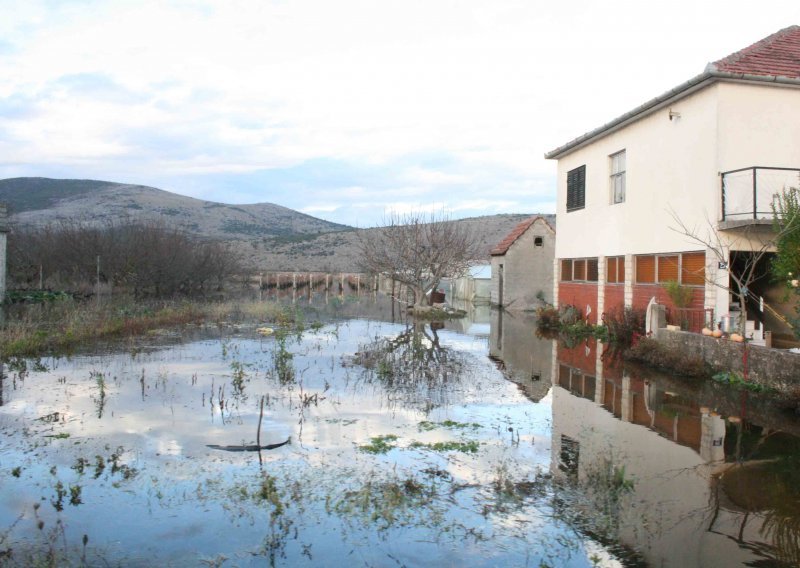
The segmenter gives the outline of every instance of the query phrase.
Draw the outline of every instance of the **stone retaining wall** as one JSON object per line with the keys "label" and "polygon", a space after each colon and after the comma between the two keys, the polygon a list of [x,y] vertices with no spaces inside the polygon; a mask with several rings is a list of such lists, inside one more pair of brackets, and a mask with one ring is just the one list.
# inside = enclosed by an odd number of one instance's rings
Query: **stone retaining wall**
{"label": "stone retaining wall", "polygon": [[[701,358],[712,366],[741,373],[744,369],[744,343],[738,343],[722,338],[715,338],[682,331],[672,331],[662,328],[657,331],[656,340],[688,356]],[[800,390],[800,354],[748,344],[748,376],[749,380],[775,389],[782,393],[792,393]]]}

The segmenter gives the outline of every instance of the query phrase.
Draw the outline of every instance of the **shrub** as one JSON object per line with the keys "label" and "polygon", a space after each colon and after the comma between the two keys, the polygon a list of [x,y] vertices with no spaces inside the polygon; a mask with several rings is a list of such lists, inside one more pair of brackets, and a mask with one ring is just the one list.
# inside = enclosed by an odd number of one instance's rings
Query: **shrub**
{"label": "shrub", "polygon": [[687,308],[691,302],[692,296],[692,288],[682,285],[676,281],[666,281],[663,286],[667,294],[673,302],[677,308]]}
{"label": "shrub", "polygon": [[179,229],[156,221],[136,222],[129,220],[98,225],[67,221],[43,227],[17,230],[11,233],[8,240],[8,274],[11,285],[18,288],[36,287],[42,274],[47,284],[70,290],[94,290],[98,280],[103,284],[132,290],[136,297],[167,297],[221,288],[224,280],[241,271],[240,261],[229,245],[208,240],[193,239]]}
{"label": "shrub", "polygon": [[603,315],[603,323],[608,327],[608,334],[610,341],[624,347],[628,347],[634,344],[637,339],[645,334],[645,326],[646,316],[644,310],[628,307],[622,309],[616,308],[608,312]]}
{"label": "shrub", "polygon": [[543,306],[536,309],[537,325],[540,329],[546,329],[551,330],[560,328],[560,315],[557,308],[550,306]]}

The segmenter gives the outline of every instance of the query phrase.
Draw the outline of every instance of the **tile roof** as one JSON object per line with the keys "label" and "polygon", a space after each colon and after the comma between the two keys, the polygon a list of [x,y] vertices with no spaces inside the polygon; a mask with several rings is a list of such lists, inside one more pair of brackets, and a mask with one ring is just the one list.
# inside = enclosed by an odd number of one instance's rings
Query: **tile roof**
{"label": "tile roof", "polygon": [[711,69],[720,72],[758,76],[800,78],[800,26],[794,25],[777,32],[747,47],[711,64]]}
{"label": "tile roof", "polygon": [[555,233],[555,229],[542,215],[536,215],[525,220],[520,223],[496,246],[491,250],[490,255],[493,256],[499,256],[504,255],[517,239],[523,235],[536,221],[540,219]]}

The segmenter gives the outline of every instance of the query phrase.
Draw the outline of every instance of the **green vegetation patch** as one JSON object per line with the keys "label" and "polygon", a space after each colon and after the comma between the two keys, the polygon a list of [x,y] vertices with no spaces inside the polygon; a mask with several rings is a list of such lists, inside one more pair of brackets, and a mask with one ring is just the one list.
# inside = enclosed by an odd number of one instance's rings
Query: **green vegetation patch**
{"label": "green vegetation patch", "polygon": [[441,422],[422,421],[418,423],[418,429],[421,431],[431,431],[440,427],[452,429],[477,429],[483,427],[477,423],[465,423],[449,420]]}
{"label": "green vegetation patch", "polygon": [[742,374],[734,371],[725,371],[714,374],[711,378],[715,381],[739,389],[747,390],[751,392],[769,392],[774,390],[767,386],[751,381],[745,380]]}
{"label": "green vegetation patch", "polygon": [[406,479],[398,479],[382,481],[369,480],[362,487],[346,492],[340,499],[326,499],[326,508],[329,513],[335,513],[343,517],[360,520],[372,529],[382,531],[394,526],[411,524],[415,519],[431,526],[441,523],[442,513],[438,509],[436,488],[435,484],[421,482],[410,476]]}
{"label": "green vegetation patch", "polygon": [[35,290],[7,290],[5,301],[8,303],[42,303],[72,300],[73,296],[67,292],[61,291]]}
{"label": "green vegetation patch", "polygon": [[398,438],[398,436],[391,434],[380,436],[372,437],[369,444],[365,445],[359,446],[360,451],[376,455],[379,454],[384,454],[396,447],[394,443]]}
{"label": "green vegetation patch", "polygon": [[56,439],[66,439],[70,437],[70,434],[65,432],[64,432],[52,435],[45,435],[45,437]]}
{"label": "green vegetation patch", "polygon": [[464,453],[477,453],[480,446],[479,442],[472,440],[468,441],[452,441],[428,443],[414,442],[408,447],[416,449],[427,449],[440,452],[456,451]]}
{"label": "green vegetation patch", "polygon": [[223,232],[229,233],[253,235],[267,235],[274,234],[276,231],[262,225],[235,220],[225,220],[220,227]]}

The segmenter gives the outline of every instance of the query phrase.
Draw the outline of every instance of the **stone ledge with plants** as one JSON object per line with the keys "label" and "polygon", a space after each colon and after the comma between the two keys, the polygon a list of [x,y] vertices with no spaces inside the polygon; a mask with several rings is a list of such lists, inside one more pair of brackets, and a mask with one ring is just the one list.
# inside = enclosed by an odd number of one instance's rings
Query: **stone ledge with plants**
{"label": "stone ledge with plants", "polygon": [[673,372],[686,377],[709,378],[722,370],[706,364],[702,359],[695,357],[688,357],[683,353],[662,344],[654,339],[645,336],[645,314],[644,310],[629,307],[613,309],[602,315],[602,323],[598,325],[588,323],[578,308],[572,305],[565,305],[559,308],[548,306],[541,307],[537,310],[538,326],[538,333],[543,336],[561,340],[566,346],[571,347],[584,340],[592,338],[607,344],[613,350],[621,354],[624,359],[643,363],[654,368]]}

